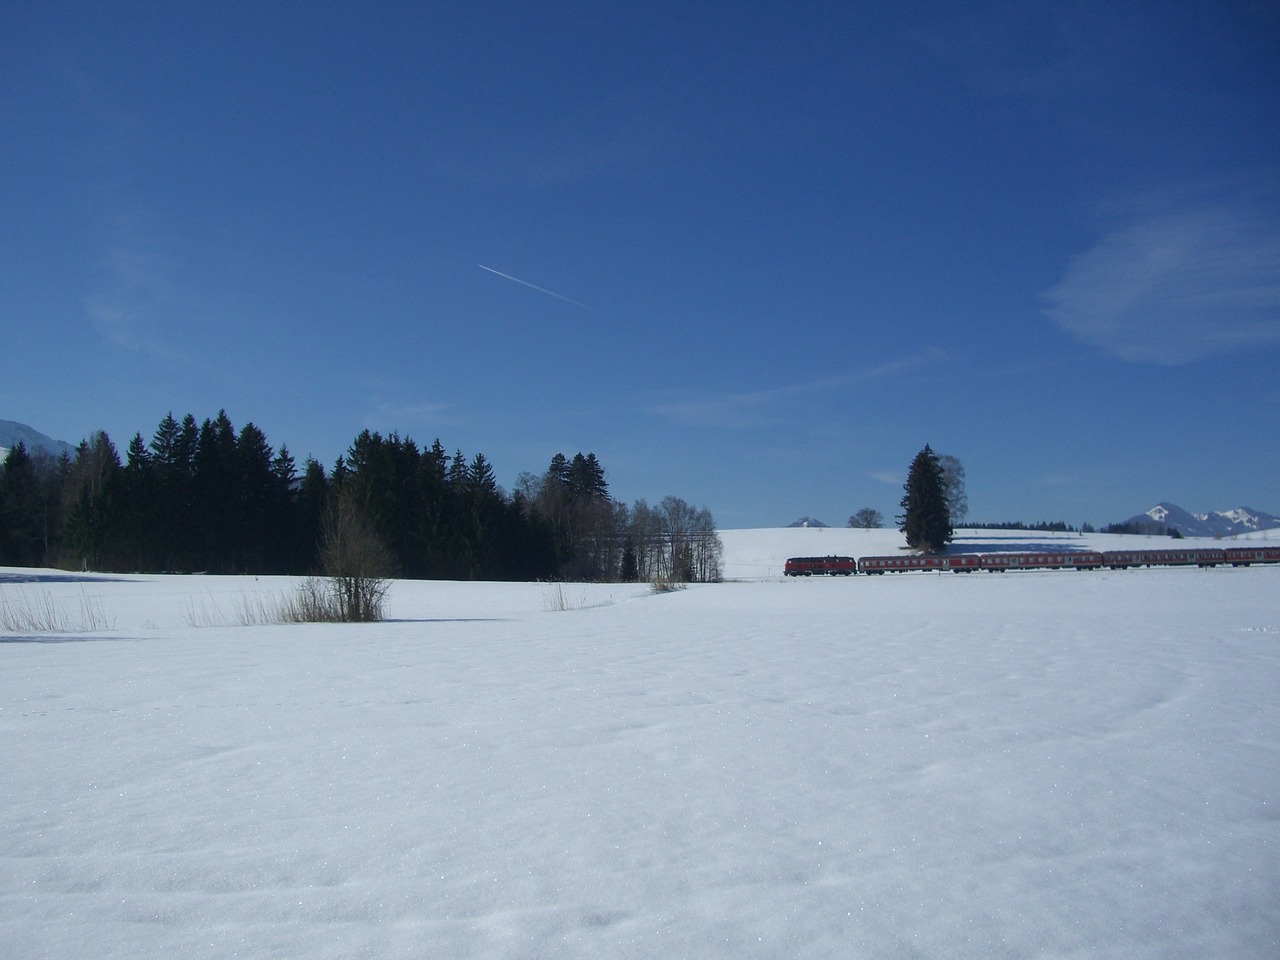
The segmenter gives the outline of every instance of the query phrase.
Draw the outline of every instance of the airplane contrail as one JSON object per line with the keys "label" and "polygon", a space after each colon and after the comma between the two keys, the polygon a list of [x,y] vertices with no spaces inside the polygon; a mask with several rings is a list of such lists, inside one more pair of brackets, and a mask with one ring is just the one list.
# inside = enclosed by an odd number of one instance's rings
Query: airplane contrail
{"label": "airplane contrail", "polygon": [[477,263],[477,266],[484,270],[537,291],[570,303],[585,309],[590,309],[584,304],[563,295],[494,269],[485,265]]}

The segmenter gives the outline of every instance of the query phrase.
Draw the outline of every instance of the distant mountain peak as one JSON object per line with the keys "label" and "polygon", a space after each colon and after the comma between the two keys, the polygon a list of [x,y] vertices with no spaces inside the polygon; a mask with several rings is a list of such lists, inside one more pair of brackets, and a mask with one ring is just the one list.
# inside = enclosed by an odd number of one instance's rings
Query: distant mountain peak
{"label": "distant mountain peak", "polygon": [[791,528],[805,528],[809,527],[824,528],[828,527],[829,525],[819,520],[806,516],[804,516],[788,525]]}
{"label": "distant mountain peak", "polygon": [[1184,536],[1205,537],[1224,537],[1249,532],[1280,528],[1280,518],[1248,507],[1239,507],[1227,510],[1193,514],[1174,504],[1162,501],[1143,513],[1130,518],[1126,523],[1133,526],[1158,525],[1170,531],[1176,530]]}
{"label": "distant mountain peak", "polygon": [[54,457],[60,457],[64,454],[74,455],[76,447],[64,441],[55,440],[25,424],[7,420],[0,420],[0,460],[7,455],[9,451],[21,441],[29,453],[41,452]]}

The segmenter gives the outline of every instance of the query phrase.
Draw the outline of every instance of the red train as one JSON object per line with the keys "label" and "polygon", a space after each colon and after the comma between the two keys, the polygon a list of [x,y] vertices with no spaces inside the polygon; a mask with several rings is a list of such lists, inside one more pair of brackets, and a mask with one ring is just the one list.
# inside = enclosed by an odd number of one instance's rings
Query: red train
{"label": "red train", "polygon": [[858,561],[851,557],[835,556],[825,557],[798,557],[785,560],[784,571],[785,576],[842,575],[846,576],[858,573]]}
{"label": "red train", "polygon": [[789,558],[784,565],[784,574],[788,576],[875,574],[929,570],[968,572],[980,570],[1003,572],[1010,570],[1119,569],[1141,566],[1188,566],[1211,567],[1223,564],[1246,566],[1256,563],[1280,563],[1280,546],[1251,546],[1220,549],[1186,549],[1130,550],[1098,552],[1037,552],[981,554],[868,556],[856,559],[840,556]]}

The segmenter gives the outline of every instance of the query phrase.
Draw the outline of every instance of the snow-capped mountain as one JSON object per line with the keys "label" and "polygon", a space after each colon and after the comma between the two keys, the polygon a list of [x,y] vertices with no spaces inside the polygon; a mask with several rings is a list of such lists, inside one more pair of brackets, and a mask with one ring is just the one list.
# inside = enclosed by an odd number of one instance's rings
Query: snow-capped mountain
{"label": "snow-capped mountain", "polygon": [[1220,537],[1255,531],[1280,528],[1280,518],[1260,511],[1245,507],[1199,514],[1193,514],[1174,504],[1161,502],[1144,513],[1130,518],[1126,523],[1137,526],[1143,525],[1158,526],[1170,530],[1176,530],[1184,536],[1211,537]]}
{"label": "snow-capped mountain", "polygon": [[810,527],[823,528],[827,527],[828,525],[819,520],[805,516],[789,524],[789,527],[794,528]]}
{"label": "snow-capped mountain", "polygon": [[0,459],[3,459],[11,448],[22,442],[29,453],[42,452],[54,457],[60,457],[64,453],[75,455],[75,445],[59,440],[55,440],[25,424],[6,420],[0,420]]}

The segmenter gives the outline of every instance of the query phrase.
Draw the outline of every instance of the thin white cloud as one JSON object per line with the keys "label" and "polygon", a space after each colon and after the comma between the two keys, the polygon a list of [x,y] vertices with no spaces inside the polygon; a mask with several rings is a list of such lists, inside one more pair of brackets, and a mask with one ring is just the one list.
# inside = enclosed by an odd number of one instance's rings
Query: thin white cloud
{"label": "thin white cloud", "polygon": [[445,176],[470,182],[516,184],[535,189],[647,179],[659,174],[679,151],[668,118],[670,111],[654,104],[654,91],[647,87],[632,100],[624,100],[594,114],[562,116],[551,122],[541,116],[503,125],[501,137],[485,137],[481,128],[430,145],[431,160]]}
{"label": "thin white cloud", "polygon": [[1047,316],[1064,330],[1125,360],[1172,365],[1184,364],[1211,356],[1280,343],[1280,223],[1261,212],[1266,204],[1241,201],[1196,202],[1136,215],[1071,262],[1062,281],[1046,293]]}
{"label": "thin white cloud", "polygon": [[737,429],[745,429],[781,422],[787,404],[791,401],[819,394],[839,391],[863,383],[903,374],[921,367],[935,364],[944,357],[942,351],[933,349],[916,356],[890,361],[849,374],[753,391],[728,392],[704,396],[684,396],[649,405],[650,412],[691,425]]}
{"label": "thin white cloud", "polygon": [[97,284],[83,298],[82,303],[90,325],[103,339],[117,347],[162,360],[180,359],[181,354],[173,346],[172,328],[183,308],[173,278],[176,269],[172,259],[155,251],[155,244],[147,242],[139,225],[137,214],[120,218],[113,238],[104,247]]}
{"label": "thin white cloud", "polygon": [[738,429],[761,425],[772,421],[769,411],[775,399],[783,395],[782,391],[760,391],[722,394],[714,396],[677,400],[656,404],[649,407],[650,412],[692,425],[731,428]]}
{"label": "thin white cloud", "polygon": [[371,399],[369,413],[363,418],[364,426],[371,430],[387,431],[389,425],[392,430],[420,441],[421,437],[415,437],[412,428],[422,428],[437,429],[441,426],[458,423],[448,414],[454,405],[447,403],[409,402],[394,400],[379,395]]}
{"label": "thin white cloud", "polygon": [[975,7],[958,4],[931,9],[909,30],[909,37],[954,72],[961,87],[978,96],[1026,98],[1047,100],[1100,89],[1133,59],[1133,46],[1143,35],[1144,23],[1131,12],[1116,6],[1084,10],[1055,4],[1039,5],[1009,0],[1000,4]]}

